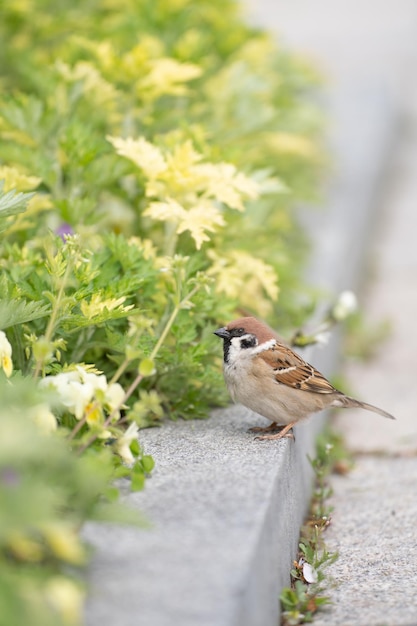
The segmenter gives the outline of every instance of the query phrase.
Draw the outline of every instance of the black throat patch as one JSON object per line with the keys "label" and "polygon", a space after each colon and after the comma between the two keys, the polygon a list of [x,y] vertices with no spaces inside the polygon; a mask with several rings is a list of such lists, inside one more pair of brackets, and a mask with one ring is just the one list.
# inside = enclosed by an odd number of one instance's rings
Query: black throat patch
{"label": "black throat patch", "polygon": [[229,356],[231,344],[231,338],[227,339],[224,339],[223,344],[224,362],[227,363],[229,362]]}

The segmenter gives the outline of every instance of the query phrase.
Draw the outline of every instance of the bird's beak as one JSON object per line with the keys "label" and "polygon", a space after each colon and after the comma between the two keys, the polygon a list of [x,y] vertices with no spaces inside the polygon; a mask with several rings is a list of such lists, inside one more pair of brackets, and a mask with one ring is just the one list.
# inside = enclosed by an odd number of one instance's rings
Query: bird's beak
{"label": "bird's beak", "polygon": [[214,331],[214,334],[223,339],[229,339],[230,337],[230,333],[225,326]]}

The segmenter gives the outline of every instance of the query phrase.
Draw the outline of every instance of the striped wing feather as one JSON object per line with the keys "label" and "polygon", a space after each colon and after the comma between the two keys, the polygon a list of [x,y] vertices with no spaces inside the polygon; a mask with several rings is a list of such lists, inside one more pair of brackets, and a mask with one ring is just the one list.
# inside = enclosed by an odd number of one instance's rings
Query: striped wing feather
{"label": "striped wing feather", "polygon": [[302,390],[323,394],[335,393],[337,391],[323,375],[311,365],[304,361],[301,357],[282,345],[278,345],[273,348],[260,353],[259,356],[270,366],[274,373],[275,378],[278,383]]}

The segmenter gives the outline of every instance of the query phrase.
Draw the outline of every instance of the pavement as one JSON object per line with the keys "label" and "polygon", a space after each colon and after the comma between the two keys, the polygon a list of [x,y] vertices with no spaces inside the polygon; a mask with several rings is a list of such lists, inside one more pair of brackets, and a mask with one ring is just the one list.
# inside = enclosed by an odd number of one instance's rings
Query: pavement
{"label": "pavement", "polygon": [[315,626],[415,626],[417,622],[417,528],[417,386],[416,382],[417,312],[417,88],[411,85],[403,113],[403,121],[381,195],[381,220],[376,229],[371,254],[373,270],[363,293],[364,313],[368,323],[390,320],[391,333],[379,348],[372,362],[352,361],[345,367],[345,375],[356,396],[381,406],[398,417],[395,422],[356,410],[346,414],[339,413],[335,419],[335,426],[344,436],[348,448],[356,454],[355,468],[348,476],[332,478],[334,520],[325,540],[330,550],[338,550],[340,557],[328,571],[335,583],[329,594],[333,605],[315,620]]}
{"label": "pavement", "polygon": [[361,305],[367,324],[372,327],[388,319],[391,329],[389,337],[381,343],[372,361],[349,360],[344,369],[344,377],[356,397],[380,406],[397,416],[396,423],[362,411],[339,412],[333,419],[334,427],[343,434],[348,448],[355,453],[355,467],[347,476],[332,477],[333,497],[331,503],[334,508],[332,523],[326,534],[327,548],[339,551],[339,558],[328,570],[332,583],[328,591],[332,604],[314,618],[314,626],[415,626],[417,622],[417,406],[416,359],[417,337],[417,107],[417,2],[409,0],[356,0],[336,2],[329,0],[294,0],[282,3],[263,0],[251,5],[255,19],[276,29],[282,40],[316,60],[326,75],[331,98],[348,90],[352,99],[368,87],[375,86],[391,104],[395,112],[396,122],[384,173],[374,199],[376,205],[368,245],[368,262],[363,271]]}

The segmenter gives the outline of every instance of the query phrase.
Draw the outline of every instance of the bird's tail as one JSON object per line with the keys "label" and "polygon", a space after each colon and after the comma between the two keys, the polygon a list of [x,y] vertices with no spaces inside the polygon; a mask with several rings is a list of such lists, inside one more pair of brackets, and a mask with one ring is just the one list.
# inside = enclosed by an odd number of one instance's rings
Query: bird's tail
{"label": "bird's tail", "polygon": [[344,408],[352,408],[356,407],[371,411],[380,415],[386,418],[392,419],[396,419],[394,416],[380,408],[370,404],[360,401],[348,396],[342,395],[334,401],[333,406]]}

